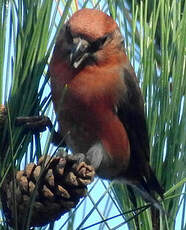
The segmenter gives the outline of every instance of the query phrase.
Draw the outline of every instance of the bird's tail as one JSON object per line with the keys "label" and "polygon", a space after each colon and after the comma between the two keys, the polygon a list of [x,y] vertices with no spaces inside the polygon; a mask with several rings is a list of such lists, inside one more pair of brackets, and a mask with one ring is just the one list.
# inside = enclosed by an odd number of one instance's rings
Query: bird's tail
{"label": "bird's tail", "polygon": [[153,206],[159,210],[164,213],[164,210],[162,206],[159,201],[155,198],[155,193],[157,193],[163,200],[163,195],[164,191],[154,174],[154,173],[150,167],[149,168],[149,175],[150,175],[148,179],[144,178],[146,177],[141,177],[140,181],[139,182],[134,184],[130,184],[131,187],[139,193],[146,202],[150,202]]}

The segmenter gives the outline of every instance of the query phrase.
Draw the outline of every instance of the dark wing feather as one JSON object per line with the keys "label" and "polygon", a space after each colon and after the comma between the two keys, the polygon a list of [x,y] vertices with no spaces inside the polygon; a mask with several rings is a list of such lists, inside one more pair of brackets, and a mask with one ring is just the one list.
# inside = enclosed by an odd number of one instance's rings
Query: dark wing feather
{"label": "dark wing feather", "polygon": [[[153,172],[149,164],[150,153],[149,146],[149,141],[145,115],[144,110],[144,101],[139,87],[138,82],[132,67],[126,68],[124,68],[123,73],[123,78],[126,90],[122,100],[118,106],[117,114],[120,120],[123,124],[127,132],[129,139],[131,151],[130,166],[128,171],[125,176],[129,179],[140,182],[136,186],[143,192],[142,196],[152,203],[156,201],[152,192],[157,192],[163,198],[163,190],[160,185]],[[144,195],[146,192],[147,196]],[[150,196],[152,198],[150,201]]]}
{"label": "dark wing feather", "polygon": [[136,157],[142,159],[144,160],[142,161],[149,161],[149,141],[147,128],[145,116],[144,111],[144,102],[140,89],[138,85],[138,82],[134,72],[131,66],[129,67],[131,68],[125,68],[123,72],[123,79],[126,87],[126,91],[123,98],[118,107],[118,116],[121,121],[126,129],[128,134],[132,152],[134,152],[135,156]]}

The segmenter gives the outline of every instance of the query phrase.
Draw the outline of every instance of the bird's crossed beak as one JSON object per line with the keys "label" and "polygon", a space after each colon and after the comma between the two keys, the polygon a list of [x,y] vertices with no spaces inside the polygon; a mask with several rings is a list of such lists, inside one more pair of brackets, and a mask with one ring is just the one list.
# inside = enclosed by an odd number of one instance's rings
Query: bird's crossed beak
{"label": "bird's crossed beak", "polygon": [[73,44],[70,55],[70,62],[73,67],[77,69],[80,65],[89,55],[88,51],[89,43],[85,40],[81,38],[74,38],[73,40]]}

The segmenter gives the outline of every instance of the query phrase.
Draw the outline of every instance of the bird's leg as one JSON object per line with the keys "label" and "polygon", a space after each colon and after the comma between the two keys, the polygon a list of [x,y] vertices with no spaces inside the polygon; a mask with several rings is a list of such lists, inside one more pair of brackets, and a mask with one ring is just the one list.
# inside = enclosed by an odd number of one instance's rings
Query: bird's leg
{"label": "bird's leg", "polygon": [[[102,161],[104,158],[103,150],[104,151],[102,146],[101,143],[96,143],[85,153],[75,153],[68,155],[65,156],[66,159],[73,164],[76,163],[75,165],[76,165],[79,167],[85,167],[85,165],[91,166],[95,171],[99,168]],[[62,154],[60,151],[56,154],[59,155],[63,155],[64,157],[64,153],[62,149]]]}
{"label": "bird's leg", "polygon": [[48,127],[53,136],[52,137],[52,143],[56,145],[59,145],[64,146],[64,139],[61,133],[55,131],[54,128],[54,127],[49,117],[45,116],[30,116],[26,117],[27,116],[23,117],[17,117],[16,120],[16,125],[18,126],[22,126],[24,127],[24,131],[27,132],[32,131],[30,132],[35,133],[44,132],[46,129]]}
{"label": "bird's leg", "polygon": [[[101,145],[101,144],[97,143],[99,144],[95,144],[85,153],[75,153],[65,156],[68,161],[73,163],[77,163],[77,165],[84,166],[84,163],[86,163],[86,165],[90,165],[96,170],[98,169],[103,159],[103,149]],[[64,153],[62,149],[62,153],[60,150],[57,154],[59,156],[64,156]]]}
{"label": "bird's leg", "polygon": [[69,163],[70,162],[79,164],[85,162],[87,163],[85,155],[82,153],[77,153],[75,154],[71,154],[65,157],[68,159]]}
{"label": "bird's leg", "polygon": [[68,163],[68,167],[71,167],[73,172],[75,174],[88,179],[90,177],[92,182],[95,174],[94,168],[91,165],[87,163],[85,155],[82,153],[77,153],[73,155],[72,154],[68,155],[68,154],[64,149],[60,149],[57,153],[57,156],[65,158],[65,159]]}

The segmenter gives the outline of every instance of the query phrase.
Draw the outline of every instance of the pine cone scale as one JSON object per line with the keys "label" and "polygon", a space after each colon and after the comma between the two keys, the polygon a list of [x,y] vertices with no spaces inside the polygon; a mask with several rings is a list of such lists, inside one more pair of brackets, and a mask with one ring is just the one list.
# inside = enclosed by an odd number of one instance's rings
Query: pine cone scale
{"label": "pine cone scale", "polygon": [[[46,224],[59,218],[64,214],[76,206],[80,199],[86,195],[87,190],[86,186],[92,182],[95,173],[92,167],[82,163],[77,164],[76,160],[74,160],[72,155],[68,161],[68,155],[66,158],[57,156],[52,158],[46,155],[39,158],[38,164],[32,163],[28,164],[25,169],[12,174],[15,175],[15,179],[11,179],[14,177],[9,176],[3,184],[1,193],[2,197],[3,208],[8,222],[11,226],[15,226],[15,216],[17,215],[19,229],[24,229],[24,224],[23,217],[29,216],[29,212],[31,212],[30,226],[41,226]],[[14,207],[16,202],[16,208]],[[15,212],[16,209],[17,214]]]}

